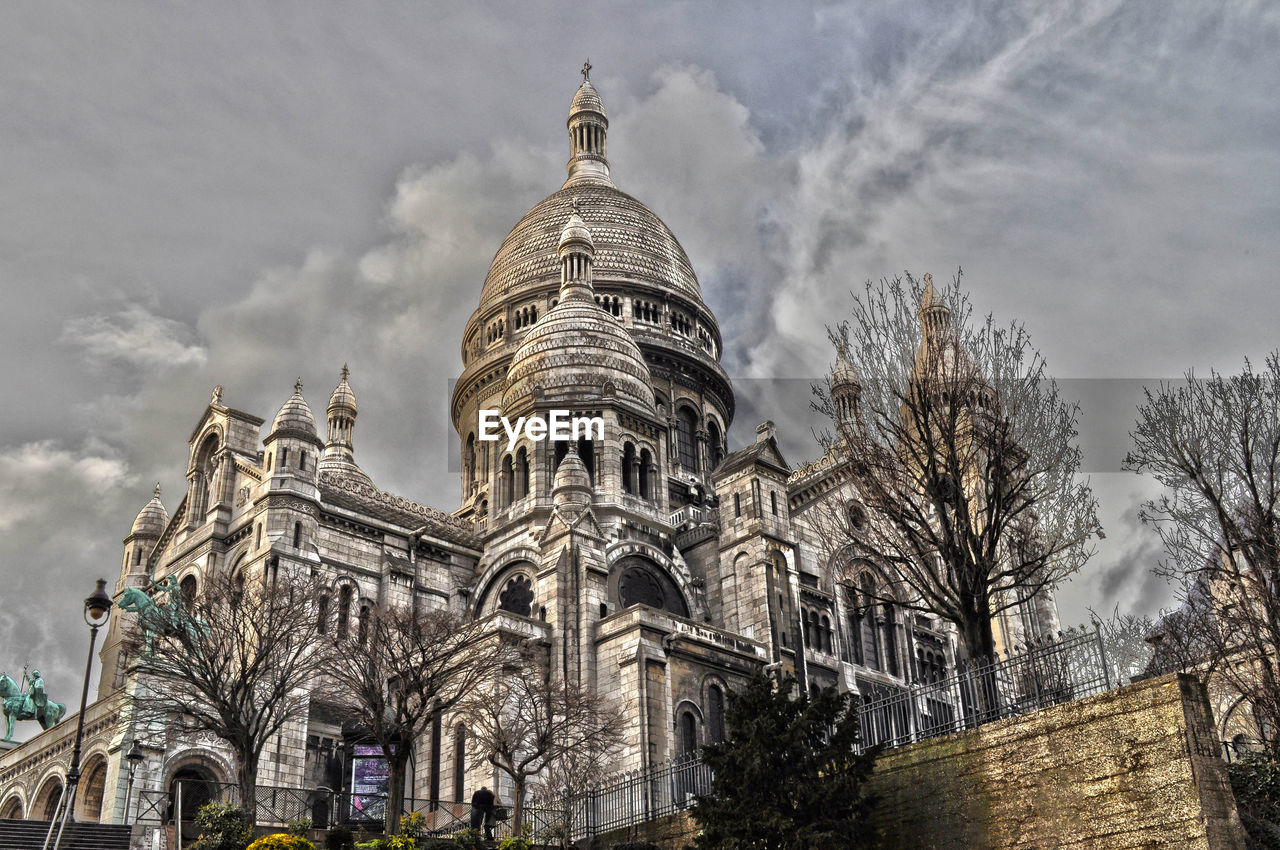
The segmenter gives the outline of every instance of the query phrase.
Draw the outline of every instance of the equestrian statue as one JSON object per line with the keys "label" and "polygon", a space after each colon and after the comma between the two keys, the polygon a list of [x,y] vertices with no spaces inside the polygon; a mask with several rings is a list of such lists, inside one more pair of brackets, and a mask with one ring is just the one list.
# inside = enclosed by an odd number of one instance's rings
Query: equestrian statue
{"label": "equestrian statue", "polygon": [[192,617],[185,604],[176,577],[171,575],[162,581],[156,582],[144,589],[130,587],[123,591],[119,605],[121,610],[138,614],[138,626],[143,629],[145,637],[145,654],[149,657],[153,655],[155,637],[181,634],[188,638],[189,643],[195,643],[196,632],[209,634],[209,625],[205,621]]}
{"label": "equestrian statue", "polygon": [[39,670],[34,670],[28,675],[24,674],[27,690],[24,694],[16,681],[5,673],[0,673],[0,696],[3,700],[3,711],[6,723],[6,733],[3,741],[12,741],[16,720],[37,720],[45,731],[51,728],[66,714],[66,705],[48,700],[45,690],[45,686]]}

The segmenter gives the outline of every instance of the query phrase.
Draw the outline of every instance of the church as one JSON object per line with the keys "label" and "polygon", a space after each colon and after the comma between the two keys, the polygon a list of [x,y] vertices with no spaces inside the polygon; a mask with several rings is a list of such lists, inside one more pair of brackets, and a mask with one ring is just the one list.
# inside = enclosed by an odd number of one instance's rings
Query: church
{"label": "church", "polygon": [[[891,603],[893,578],[837,564],[815,529],[815,510],[833,505],[857,517],[846,456],[834,448],[807,465],[793,466],[782,456],[771,421],[757,426],[753,443],[734,447],[726,440],[736,411],[733,385],[721,363],[722,335],[680,241],[653,211],[615,185],[607,150],[609,120],[586,66],[568,112],[569,159],[565,183],[522,216],[498,247],[461,338],[461,371],[449,402],[462,462],[458,510],[447,512],[383,490],[359,466],[357,392],[361,378],[344,367],[319,416],[298,384],[271,420],[230,406],[231,393],[217,387],[188,438],[187,490],[169,510],[156,490],[126,534],[115,595],[174,577],[183,593],[195,595],[213,570],[259,578],[283,565],[313,571],[332,591],[320,614],[342,629],[379,605],[441,606],[490,622],[492,629],[547,646],[552,672],[619,698],[626,708],[626,743],[616,766],[619,771],[658,765],[723,736],[726,697],[755,668],[792,676],[807,690],[832,685],[873,698],[945,676],[957,663],[954,628]],[[127,802],[136,813],[140,789],[166,789],[179,778],[234,782],[234,765],[217,741],[131,727],[128,703],[139,683],[124,647],[132,616],[116,612],[102,651],[101,685],[88,722],[78,819],[120,822]],[[360,741],[346,739],[321,693],[312,693],[308,714],[291,723],[262,757],[260,784],[304,788],[346,788]],[[0,817],[41,818],[55,803],[68,756],[66,721],[0,759]],[[508,794],[503,776],[466,758],[466,728],[446,719],[416,746],[407,797],[464,801],[482,783]],[[498,411],[511,422],[563,414],[604,423],[571,440],[483,438],[481,411]],[[1043,595],[1001,615],[993,625],[1001,648],[1058,628],[1053,600]],[[857,406],[858,378],[840,362],[831,382],[846,410]],[[124,757],[137,736],[149,758],[132,784]]]}

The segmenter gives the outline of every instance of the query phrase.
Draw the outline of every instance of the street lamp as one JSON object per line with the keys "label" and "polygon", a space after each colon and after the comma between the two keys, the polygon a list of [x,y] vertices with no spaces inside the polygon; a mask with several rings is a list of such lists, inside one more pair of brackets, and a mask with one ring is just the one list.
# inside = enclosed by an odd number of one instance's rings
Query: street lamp
{"label": "street lamp", "polygon": [[50,829],[43,848],[47,850],[56,824],[58,833],[53,843],[53,850],[58,850],[66,823],[74,807],[79,778],[85,715],[94,648],[98,631],[108,620],[114,602],[105,590],[106,579],[97,579],[96,591],[84,600],[83,613],[84,622],[90,627],[90,644],[82,690],[82,696],[76,736],[62,800],[60,817],[50,824]]}
{"label": "street lamp", "polygon": [[128,775],[124,821],[125,825],[129,824],[130,803],[136,770],[145,757],[139,742],[135,737],[131,749],[125,757],[128,763]]}

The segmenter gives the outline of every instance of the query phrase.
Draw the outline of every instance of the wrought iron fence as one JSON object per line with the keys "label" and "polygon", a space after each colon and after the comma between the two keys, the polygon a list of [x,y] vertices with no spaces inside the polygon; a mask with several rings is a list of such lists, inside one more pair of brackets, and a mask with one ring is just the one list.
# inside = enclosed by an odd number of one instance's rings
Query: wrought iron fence
{"label": "wrought iron fence", "polygon": [[[387,804],[387,796],[268,785],[258,785],[256,789],[256,822],[258,826],[281,827],[300,820],[310,820],[314,829],[326,829],[336,824],[367,827],[374,831],[381,831]],[[210,802],[240,805],[237,785],[196,780],[178,780],[171,790],[142,790],[135,823],[167,826],[179,818],[186,824],[193,822],[200,806]],[[469,802],[405,798],[402,814],[422,814],[424,831],[431,836],[449,836],[471,826],[471,807]],[[562,833],[568,820],[567,810],[537,806],[524,806],[521,820],[532,828],[534,835],[550,835]],[[493,835],[499,839],[515,834],[510,807],[506,807],[507,817],[493,822]]]}
{"label": "wrought iron fence", "polygon": [[914,685],[888,696],[864,701],[859,706],[862,750],[877,746],[890,748],[975,727],[1000,719],[1034,712],[1058,704],[1103,692],[1115,686],[1106,659],[1104,646],[1099,631],[1080,630],[1063,633],[1060,637],[1031,642],[1021,654],[969,663],[954,675],[938,681]]}
{"label": "wrought iron fence", "polygon": [[[914,685],[884,697],[859,701],[860,752],[876,747],[891,748],[976,727],[1000,719],[1024,714],[1107,691],[1119,684],[1110,673],[1100,631],[1080,629],[1028,644],[1020,654],[968,664],[957,674],[938,681]],[[696,753],[644,770],[626,774],[579,800],[574,810],[574,837],[585,838],[633,825],[690,807],[696,795],[712,794],[712,773]]]}
{"label": "wrought iron fence", "polygon": [[579,801],[575,813],[575,833],[593,836],[610,830],[622,828],[688,808],[696,795],[711,794],[711,771],[696,752],[669,761],[647,770],[628,773],[590,793]]}

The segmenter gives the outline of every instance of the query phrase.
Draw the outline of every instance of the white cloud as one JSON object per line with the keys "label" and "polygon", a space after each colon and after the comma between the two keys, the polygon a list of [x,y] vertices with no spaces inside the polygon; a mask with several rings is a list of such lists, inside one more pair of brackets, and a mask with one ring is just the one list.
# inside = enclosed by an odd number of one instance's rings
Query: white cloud
{"label": "white cloud", "polygon": [[133,304],[109,314],[83,316],[70,319],[64,324],[61,341],[82,348],[91,361],[103,360],[126,364],[142,369],[163,370],[200,366],[206,361],[207,351],[196,340],[194,331],[183,323],[156,315],[141,305]]}

